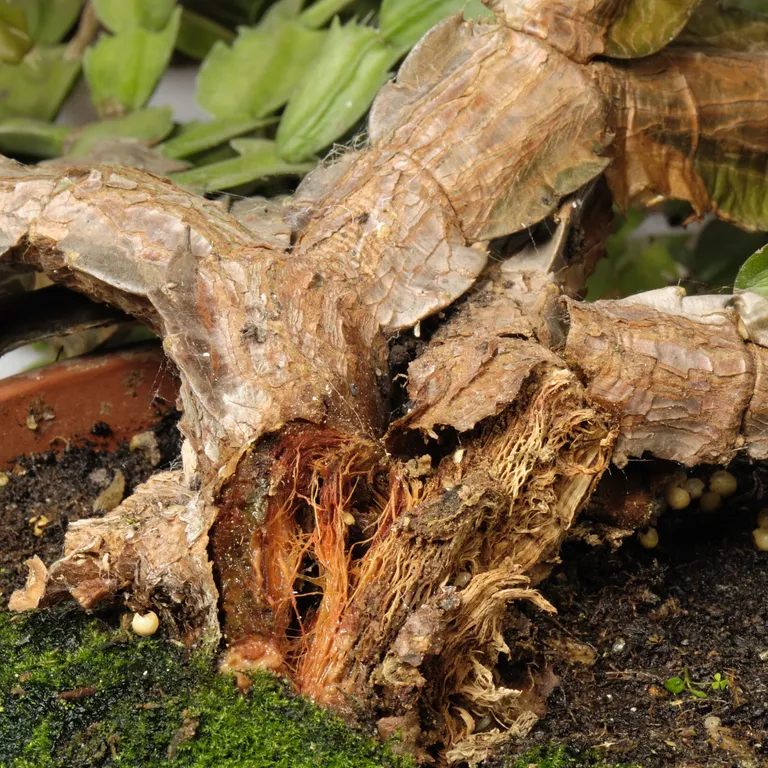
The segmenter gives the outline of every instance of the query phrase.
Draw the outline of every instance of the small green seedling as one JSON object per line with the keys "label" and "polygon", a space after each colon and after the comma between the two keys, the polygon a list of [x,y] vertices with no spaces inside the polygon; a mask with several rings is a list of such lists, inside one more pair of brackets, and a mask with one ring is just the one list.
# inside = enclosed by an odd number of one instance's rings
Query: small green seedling
{"label": "small green seedling", "polygon": [[712,680],[698,682],[691,680],[687,667],[684,667],[683,677],[671,677],[666,680],[664,685],[667,690],[674,694],[680,694],[687,690],[692,697],[699,699],[707,698],[708,694],[704,688],[710,688],[714,691],[718,691],[725,690],[729,685],[729,681],[725,678],[719,672],[715,674]]}
{"label": "small green seedling", "polygon": [[725,690],[729,685],[729,681],[722,677],[721,673],[716,673],[712,681],[710,681],[711,688],[716,691],[719,690]]}

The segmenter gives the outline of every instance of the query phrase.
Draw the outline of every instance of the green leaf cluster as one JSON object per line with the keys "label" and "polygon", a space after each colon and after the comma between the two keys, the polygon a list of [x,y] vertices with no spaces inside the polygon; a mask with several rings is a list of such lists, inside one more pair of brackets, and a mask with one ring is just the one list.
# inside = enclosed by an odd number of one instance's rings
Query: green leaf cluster
{"label": "green leaf cluster", "polygon": [[[759,256],[768,237],[766,233],[744,231],[721,220],[713,219],[696,228],[668,228],[660,234],[647,227],[639,228],[647,219],[646,211],[630,210],[624,215],[617,214],[614,234],[608,239],[605,258],[600,261],[587,283],[587,300],[619,298],[679,283],[690,293],[720,289],[730,289],[733,285],[738,290],[768,291],[768,258]],[[688,205],[674,201],[667,205],[666,214],[671,221],[683,221],[691,211]]]}
{"label": "green leaf cluster", "polygon": [[[93,0],[87,8],[82,0],[0,0],[0,91],[0,151],[25,158],[88,157],[103,140],[131,139],[156,148],[162,156],[191,165],[175,179],[203,193],[232,188],[245,193],[266,176],[302,175],[317,163],[318,154],[353,132],[399,59],[440,18],[463,9],[474,17],[485,12],[480,0],[319,0],[227,0],[214,4],[185,0]],[[146,106],[176,52],[200,60],[196,83],[196,100],[212,119],[177,125],[166,115]],[[82,72],[100,122],[75,130],[54,123],[59,110]],[[232,143],[241,138],[252,142]]]}
{"label": "green leaf cluster", "polygon": [[677,695],[687,691],[694,699],[704,699],[708,698],[707,689],[717,692],[726,690],[729,686],[729,681],[720,673],[715,673],[712,680],[708,680],[701,682],[692,681],[686,666],[682,676],[676,676],[668,678],[664,684],[665,688],[672,694]]}
{"label": "green leaf cluster", "polygon": [[638,235],[637,230],[645,219],[645,212],[631,209],[625,217],[617,217],[616,232],[609,238],[606,249],[606,257],[599,262],[594,273],[587,282],[587,296],[589,300],[622,298],[637,293],[664,287],[679,281],[682,276],[680,261],[689,239],[685,232],[653,237]]}

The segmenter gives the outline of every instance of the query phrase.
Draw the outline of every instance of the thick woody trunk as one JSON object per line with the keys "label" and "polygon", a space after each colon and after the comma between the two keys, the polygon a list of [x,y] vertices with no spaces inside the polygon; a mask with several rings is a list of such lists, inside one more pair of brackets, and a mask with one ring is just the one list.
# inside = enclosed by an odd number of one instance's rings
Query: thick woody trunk
{"label": "thick woody trunk", "polygon": [[[498,24],[474,26],[452,17],[439,25],[419,44],[371,110],[370,147],[309,175],[287,213],[294,226],[292,245],[270,207],[261,223],[244,225],[217,206],[147,173],[122,168],[30,169],[5,161],[0,172],[0,262],[35,266],[52,279],[130,313],[156,329],[180,375],[184,470],[157,476],[107,517],[71,526],[63,559],[49,567],[34,561],[28,586],[11,600],[21,610],[71,595],[87,608],[120,593],[137,609],[153,604],[182,620],[188,639],[218,641],[217,607],[222,609],[226,668],[268,667],[290,676],[299,689],[355,717],[365,709],[380,718],[381,730],[416,733],[414,744],[439,744],[447,761],[476,757],[505,734],[530,729],[535,691],[514,686],[496,669],[500,654],[515,654],[501,627],[509,603],[524,600],[545,611],[553,609],[535,590],[607,466],[647,453],[688,464],[728,462],[739,449],[758,459],[767,456],[765,352],[754,299],[682,299],[674,292],[586,306],[576,300],[607,236],[611,210],[601,172],[621,200],[684,194],[702,211],[714,208],[755,228],[764,209],[744,214],[721,197],[721,185],[708,186],[706,169],[720,172],[748,144],[752,166],[768,152],[765,136],[747,126],[727,152],[715,148],[718,120],[682,125],[676,111],[653,113],[663,131],[630,120],[623,104],[644,104],[647,77],[675,83],[687,63],[654,57],[635,70],[583,63],[567,46]],[[425,319],[424,347],[407,368],[407,403],[393,416],[400,385],[389,365],[389,341],[398,333],[419,333]],[[488,241],[547,220],[555,234],[501,261],[488,259]],[[693,163],[676,160],[682,134],[702,150]],[[768,96],[762,80],[753,108],[764,117]],[[713,61],[721,79],[742,65]],[[650,135],[670,151],[652,161]],[[695,82],[683,97],[702,101]]]}

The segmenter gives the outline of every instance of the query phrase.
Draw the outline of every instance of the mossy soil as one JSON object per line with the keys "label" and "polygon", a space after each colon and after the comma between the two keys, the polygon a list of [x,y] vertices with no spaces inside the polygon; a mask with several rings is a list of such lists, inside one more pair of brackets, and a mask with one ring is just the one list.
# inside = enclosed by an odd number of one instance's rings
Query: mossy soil
{"label": "mossy soil", "polygon": [[[23,616],[0,612],[0,768],[75,768],[97,766],[143,767],[150,766],[281,768],[324,766],[331,768],[403,768],[412,764],[301,697],[293,695],[281,681],[267,674],[254,676],[244,694],[231,678],[217,673],[214,659],[193,654],[160,632],[151,638],[137,638],[127,627],[128,614],[118,606],[90,617],[70,603],[53,610]],[[126,494],[159,469],[167,468],[178,460],[179,442],[173,415],[154,427],[162,459],[154,468],[144,453],[131,452],[126,444],[107,452],[101,442],[109,426],[98,423],[90,440],[60,452],[21,457],[7,472],[10,481],[0,489],[0,586],[3,603],[26,579],[22,561],[36,553],[47,563],[60,556],[67,522],[93,515],[93,502],[119,468],[126,477]],[[51,521],[37,537],[30,518],[44,515]]]}
{"label": "mossy soil", "polygon": [[138,638],[119,626],[116,616],[89,617],[73,608],[23,617],[0,616],[0,765],[16,768],[51,768],[169,766],[240,768],[301,768],[320,765],[330,768],[404,768],[410,764],[304,699],[292,694],[280,680],[263,672],[252,677],[250,688],[243,694],[230,677],[218,674],[210,659],[190,655],[189,651],[161,636]]}
{"label": "mossy soil", "polygon": [[[540,589],[560,610],[553,620],[537,614],[522,615],[510,629],[530,647],[528,661],[551,670],[560,680],[548,702],[548,713],[525,742],[486,762],[486,768],[607,768],[615,766],[760,766],[768,753],[768,554],[756,552],[751,540],[760,482],[751,484],[749,498],[732,502],[714,517],[693,512],[667,513],[660,522],[661,546],[645,551],[632,539],[618,551],[567,544],[562,563]],[[119,608],[91,617],[70,606],[28,617],[0,614],[0,766],[17,768],[57,766],[361,766],[404,766],[409,763],[290,691],[268,674],[255,676],[246,694],[216,672],[213,660],[194,656],[162,634],[141,640],[131,633]],[[4,599],[25,580],[21,561],[36,552],[48,563],[59,554],[67,521],[92,514],[92,502],[118,467],[126,474],[128,491],[157,469],[124,445],[107,454],[82,445],[63,452],[23,458],[0,493],[0,564]],[[156,427],[165,467],[177,459],[178,443],[172,419]],[[688,690],[675,696],[663,687],[666,680],[687,671],[707,697],[698,699]],[[37,538],[28,518],[43,513],[53,520]],[[718,673],[729,682],[723,691],[706,686]]]}
{"label": "mossy soil", "polygon": [[[644,550],[634,535],[617,551],[574,543],[566,545],[561,563],[540,589],[559,611],[552,619],[532,612],[522,618],[518,626],[530,648],[528,661],[555,674],[560,681],[548,700],[548,715],[537,724],[525,745],[560,742],[585,751],[598,747],[605,760],[649,767],[670,766],[693,768],[768,766],[768,553],[756,550],[751,536],[757,511],[766,505],[763,471],[745,469],[739,474],[743,496],[726,501],[720,512],[708,514],[693,509],[663,513],[658,526],[660,542],[656,549]],[[691,684],[676,694],[664,687],[669,678],[685,679],[686,671]],[[516,766],[513,751],[488,763],[487,768]]]}

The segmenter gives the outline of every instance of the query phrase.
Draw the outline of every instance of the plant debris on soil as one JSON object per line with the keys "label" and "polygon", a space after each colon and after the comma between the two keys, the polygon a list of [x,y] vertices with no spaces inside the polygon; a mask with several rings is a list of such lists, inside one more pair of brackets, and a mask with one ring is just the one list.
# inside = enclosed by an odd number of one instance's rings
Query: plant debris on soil
{"label": "plant debris on soil", "polygon": [[[726,502],[719,512],[706,514],[693,507],[660,516],[658,547],[646,551],[634,535],[618,550],[570,541],[563,550],[561,563],[539,590],[559,609],[555,618],[526,607],[515,614],[514,638],[530,654],[519,661],[550,670],[559,682],[548,700],[548,711],[527,740],[524,755],[516,747],[486,762],[485,768],[585,766],[761,766],[768,757],[768,554],[756,550],[752,538],[761,486],[756,474],[748,492]],[[124,626],[118,630],[114,612],[92,620],[78,610],[68,610],[62,631],[59,612],[11,619],[1,615],[6,676],[0,720],[1,765],[164,765],[171,755],[175,764],[208,765],[213,754],[233,765],[298,765],[306,734],[297,721],[317,722],[325,765],[395,765],[396,758],[375,749],[298,698],[268,675],[257,676],[245,700],[228,677],[217,676],[208,662],[194,661],[162,637],[137,641]],[[94,425],[93,439],[62,451],[22,457],[6,473],[9,481],[0,489],[0,585],[4,599],[24,582],[23,560],[36,554],[49,562],[59,555],[67,522],[94,515],[94,502],[121,470],[126,492],[178,459],[177,413],[152,428],[160,454],[123,444],[113,451],[97,450],[108,425]],[[276,753],[244,726],[245,719],[286,732],[285,717],[298,728]],[[243,738],[231,749],[222,740],[214,718],[218,712]],[[36,667],[29,654],[55,658],[55,665]],[[113,692],[130,689],[130,704],[118,703]],[[133,689],[128,681],[135,672],[141,680]],[[96,661],[112,670],[94,672]],[[683,680],[682,691],[668,683]],[[124,728],[140,736],[127,738]],[[53,754],[68,756],[63,764]]]}
{"label": "plant debris on soil", "polygon": [[26,578],[25,560],[36,555],[49,564],[61,556],[64,536],[68,522],[94,516],[94,502],[111,484],[118,469],[125,478],[124,496],[131,494],[136,486],[144,482],[157,471],[168,467],[179,458],[180,435],[176,426],[179,414],[173,410],[150,430],[155,435],[158,454],[140,448],[132,450],[127,442],[121,443],[116,450],[104,450],[100,443],[111,433],[108,424],[101,422],[94,424],[91,438],[83,442],[70,445],[62,451],[51,451],[19,457],[15,464],[2,469],[7,481],[0,489],[0,600],[5,606],[13,590],[23,586]]}
{"label": "plant debris on soil", "polygon": [[[560,683],[548,700],[548,712],[530,735],[527,744],[565,743],[586,751],[597,748],[612,761],[652,768],[672,765],[690,768],[724,766],[762,766],[768,764],[768,556],[755,548],[752,537],[758,505],[753,497],[727,501],[719,512],[710,515],[691,508],[663,514],[658,525],[660,544],[653,550],[642,549],[635,535],[617,551],[571,542],[562,550],[562,563],[539,589],[559,610],[554,617],[526,610],[532,661],[551,668]],[[487,768],[517,766],[517,758],[512,754],[487,762]]]}

